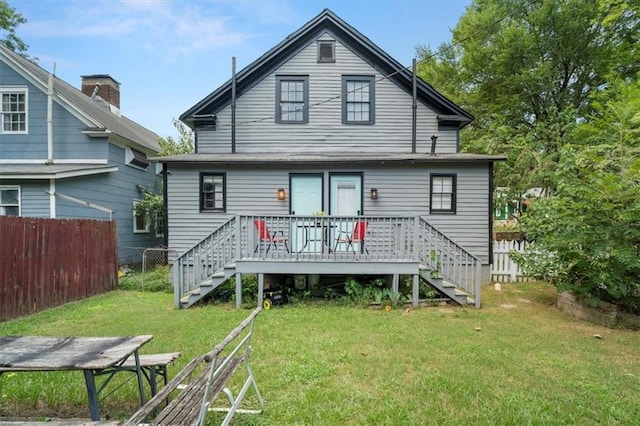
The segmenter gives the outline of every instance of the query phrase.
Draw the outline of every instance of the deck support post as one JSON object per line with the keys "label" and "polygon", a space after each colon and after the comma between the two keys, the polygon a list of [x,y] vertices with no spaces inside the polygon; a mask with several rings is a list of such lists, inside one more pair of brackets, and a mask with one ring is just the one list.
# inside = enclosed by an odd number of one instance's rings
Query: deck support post
{"label": "deck support post", "polygon": [[419,275],[414,273],[413,277],[412,290],[412,304],[413,308],[417,308],[419,305]]}
{"label": "deck support post", "polygon": [[236,309],[240,309],[242,302],[242,274],[240,273],[236,273],[235,275],[236,287]]}
{"label": "deck support post", "polygon": [[397,296],[399,291],[399,274],[395,273],[393,274],[392,285],[392,289],[394,296]]}
{"label": "deck support post", "polygon": [[259,273],[258,276],[258,293],[257,297],[258,301],[258,306],[262,306],[263,302],[264,281],[264,273]]}

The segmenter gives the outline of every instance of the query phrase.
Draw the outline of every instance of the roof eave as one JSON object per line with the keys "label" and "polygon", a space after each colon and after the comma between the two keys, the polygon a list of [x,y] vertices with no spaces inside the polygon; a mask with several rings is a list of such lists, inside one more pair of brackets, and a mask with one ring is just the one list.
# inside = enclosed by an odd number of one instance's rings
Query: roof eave
{"label": "roof eave", "polygon": [[[317,33],[327,30],[333,31],[343,39],[363,48],[356,50],[369,62],[375,65],[384,75],[391,75],[395,83],[409,93],[412,93],[412,74],[403,66],[357,30],[348,24],[327,8],[322,12],[257,59],[236,74],[236,85],[237,95],[241,95],[246,90],[252,86],[251,82],[262,78],[295,53],[300,46],[306,44],[307,40],[315,37]],[[214,114],[231,102],[231,78],[217,89],[188,110],[179,116],[181,121],[193,128],[194,121],[192,116],[203,113]],[[446,112],[450,114],[456,114],[464,118],[459,125],[463,127],[475,118],[438,92],[420,78],[418,78],[418,96],[422,102],[435,108],[440,112]]]}

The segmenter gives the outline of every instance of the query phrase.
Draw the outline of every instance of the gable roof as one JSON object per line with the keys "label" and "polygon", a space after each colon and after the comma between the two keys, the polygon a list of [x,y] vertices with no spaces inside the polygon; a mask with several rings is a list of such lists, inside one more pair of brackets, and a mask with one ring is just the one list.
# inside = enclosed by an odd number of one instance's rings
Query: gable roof
{"label": "gable roof", "polygon": [[[78,89],[53,75],[53,81],[54,99],[75,115],[88,126],[86,130],[93,134],[116,135],[142,147],[157,153],[161,149],[158,143],[159,135],[122,115],[116,115],[107,108],[83,93]],[[31,61],[17,54],[0,43],[0,59],[30,82],[46,93],[48,85],[48,80],[50,73]]]}
{"label": "gable roof", "polygon": [[[357,30],[349,25],[329,9],[324,9],[321,13],[236,74],[236,95],[240,96],[323,33],[328,32],[378,70],[383,75],[410,94],[413,90],[412,72],[390,56]],[[462,127],[473,120],[473,116],[436,91],[433,87],[419,77],[417,77],[417,94],[418,100],[432,108],[438,115],[438,119],[442,122]],[[215,114],[223,108],[231,103],[231,79],[181,115],[180,119],[192,128],[195,117]]]}

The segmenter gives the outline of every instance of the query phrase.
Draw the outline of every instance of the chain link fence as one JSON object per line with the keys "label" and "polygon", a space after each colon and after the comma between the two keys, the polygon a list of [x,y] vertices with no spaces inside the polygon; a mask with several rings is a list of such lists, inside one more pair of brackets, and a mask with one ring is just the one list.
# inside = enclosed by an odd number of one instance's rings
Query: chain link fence
{"label": "chain link fence", "polygon": [[124,247],[120,249],[119,269],[118,273],[120,287],[124,289],[136,289],[144,291],[163,291],[172,292],[172,285],[169,271],[168,260],[171,255],[177,255],[177,250],[161,246],[159,247]]}

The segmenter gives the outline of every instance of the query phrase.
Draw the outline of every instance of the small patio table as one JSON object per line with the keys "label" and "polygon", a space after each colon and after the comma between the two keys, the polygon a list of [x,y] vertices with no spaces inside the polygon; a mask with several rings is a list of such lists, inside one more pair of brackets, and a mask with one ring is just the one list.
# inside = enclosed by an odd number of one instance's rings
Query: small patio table
{"label": "small patio table", "polygon": [[[133,354],[135,359],[137,379],[141,405],[145,403],[143,384],[143,375],[138,354],[139,348],[151,340],[153,335],[142,335],[125,337],[54,337],[32,336],[0,336],[0,376],[5,372],[69,371],[74,370],[83,370],[87,390],[90,415],[93,421],[100,420],[98,397],[115,373],[119,371],[132,371],[121,367],[126,359]],[[108,378],[100,388],[96,387],[95,376],[107,374]]]}

